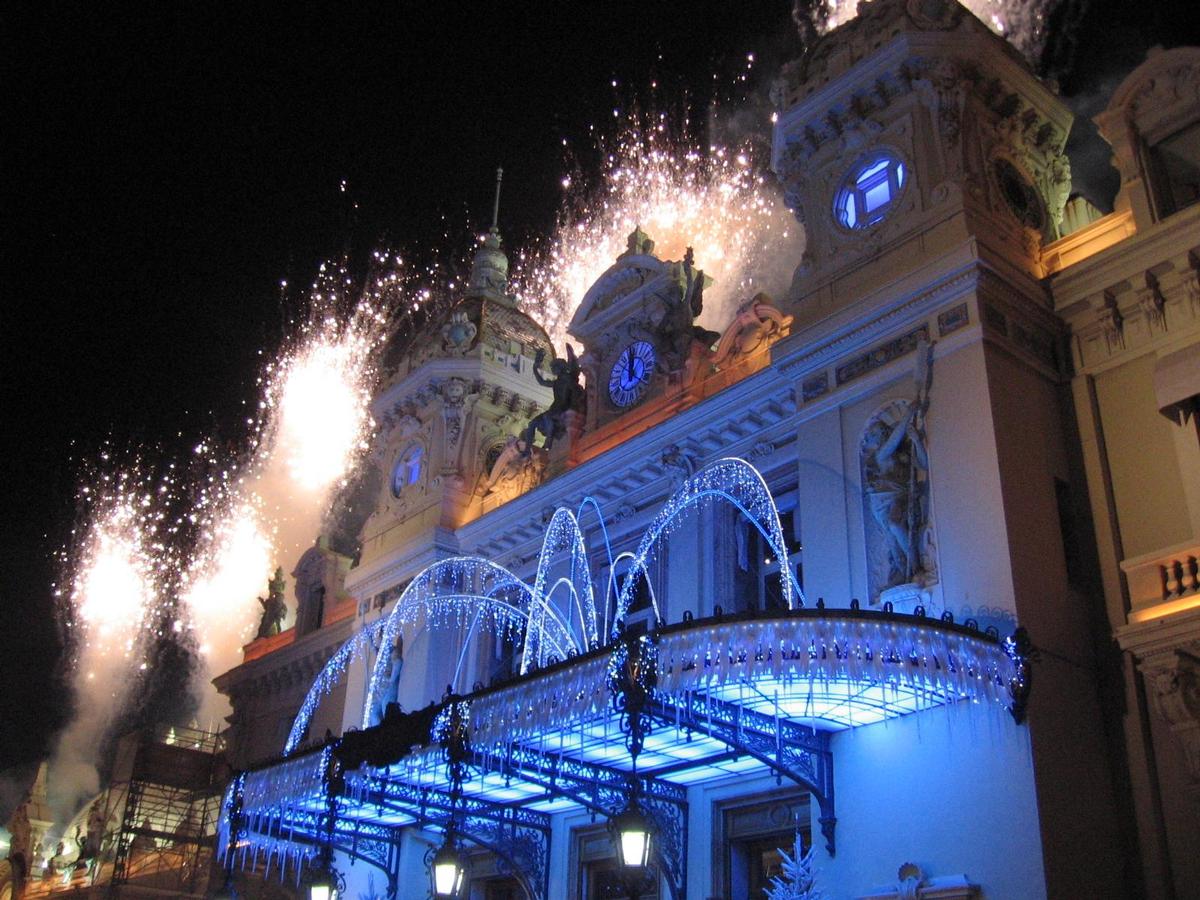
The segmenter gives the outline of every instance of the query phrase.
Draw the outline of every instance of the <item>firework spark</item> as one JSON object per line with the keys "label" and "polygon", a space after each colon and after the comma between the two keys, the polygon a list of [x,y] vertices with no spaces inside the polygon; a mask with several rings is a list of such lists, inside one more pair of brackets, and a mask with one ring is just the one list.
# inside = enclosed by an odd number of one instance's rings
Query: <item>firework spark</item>
{"label": "firework spark", "polygon": [[[160,598],[163,571],[162,546],[155,538],[159,516],[153,492],[137,485],[138,477],[130,471],[102,477],[98,488],[88,487],[86,495],[98,494],[92,520],[87,524],[71,590],[71,602],[76,614],[71,623],[78,631],[79,673],[90,682],[114,673],[136,660],[143,630]],[[107,688],[116,691],[120,685],[110,684]]]}
{"label": "firework spark", "polygon": [[[71,574],[65,586],[55,588],[55,595],[65,602],[65,622],[71,639],[75,716],[58,736],[50,763],[52,778],[50,801],[59,821],[66,821],[80,801],[98,789],[97,754],[143,660],[151,629],[156,626],[165,601],[173,557],[162,537],[170,530],[167,499],[173,488],[173,469],[156,482],[135,465],[115,473],[104,468],[90,468],[78,498],[84,513],[82,523],[75,531],[75,548],[63,551],[65,570]],[[111,462],[109,453],[101,455],[105,468]]]}
{"label": "firework spark", "polygon": [[766,173],[752,146],[703,146],[671,136],[665,114],[659,114],[647,128],[630,123],[604,157],[602,177],[596,190],[576,189],[572,178],[563,179],[566,200],[547,250],[521,255],[514,269],[513,286],[524,307],[542,321],[556,343],[562,344],[572,314],[586,291],[626,248],[627,236],[639,225],[656,243],[655,254],[664,259],[681,259],[689,246],[694,249],[696,264],[716,281],[707,295],[703,324],[719,329],[728,323],[738,302],[756,291],[782,293],[802,253],[803,235],[772,178]]}
{"label": "firework spark", "polygon": [[[252,455],[242,466],[219,466],[214,458],[209,464],[215,473],[197,501],[198,540],[180,591],[204,663],[205,679],[240,663],[240,648],[252,638],[261,609],[257,600],[275,566],[290,574],[303,552],[317,539],[333,491],[343,483],[368,445],[374,424],[368,408],[376,375],[376,357],[388,329],[388,317],[376,300],[389,280],[376,281],[353,302],[354,286],[344,266],[324,265],[310,293],[310,314],[295,338],[263,373],[257,419],[253,419]],[[214,716],[223,705],[208,688],[203,689],[203,715]],[[200,456],[212,454],[207,443],[196,448]]]}
{"label": "firework spark", "polygon": [[[961,0],[964,6],[997,34],[1004,37],[1030,60],[1037,60],[1046,42],[1048,11],[1051,5],[1050,0]],[[839,27],[858,15],[859,0],[828,0],[826,18],[817,24],[818,31],[823,32]],[[811,6],[802,2],[798,6],[799,15],[809,15]]]}

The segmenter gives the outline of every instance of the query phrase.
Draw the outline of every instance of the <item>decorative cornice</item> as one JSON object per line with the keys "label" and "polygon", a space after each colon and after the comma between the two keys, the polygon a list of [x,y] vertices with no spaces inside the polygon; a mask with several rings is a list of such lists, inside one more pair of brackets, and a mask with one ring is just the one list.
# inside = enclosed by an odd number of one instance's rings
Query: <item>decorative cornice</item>
{"label": "decorative cornice", "polygon": [[[738,382],[709,399],[659,423],[622,444],[620,452],[601,454],[461,527],[458,534],[464,549],[498,558],[517,553],[524,557],[540,542],[544,527],[538,512],[543,506],[576,508],[586,495],[615,508],[624,503],[640,509],[670,491],[660,458],[663,446],[674,444],[686,448],[699,466],[714,456],[750,454],[755,445],[767,440],[780,445],[788,440],[789,420],[796,408],[791,389],[780,383],[776,373],[769,367]],[[632,527],[638,516],[624,522]]]}
{"label": "decorative cornice", "polygon": [[353,619],[343,619],[307,635],[277,651],[241,664],[213,679],[213,683],[223,695],[240,697],[271,695],[301,684],[306,690],[330,658],[345,641],[352,631]]}
{"label": "decorative cornice", "polygon": [[[977,285],[983,269],[976,261],[963,268],[948,274],[931,288],[898,298],[888,305],[878,307],[882,311],[865,322],[860,318],[841,327],[834,326],[831,334],[822,338],[813,336],[813,332],[828,327],[828,320],[798,331],[772,348],[772,366],[784,376],[794,379],[833,362],[843,355],[880,339],[892,329],[931,312],[938,306],[967,292]],[[846,309],[846,313],[861,312],[861,304]]]}

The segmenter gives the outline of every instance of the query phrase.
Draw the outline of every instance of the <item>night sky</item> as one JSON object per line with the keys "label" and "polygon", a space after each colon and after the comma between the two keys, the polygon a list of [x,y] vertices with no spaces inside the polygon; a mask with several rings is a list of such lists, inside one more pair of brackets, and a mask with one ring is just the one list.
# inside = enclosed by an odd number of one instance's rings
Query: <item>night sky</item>
{"label": "night sky", "polygon": [[[0,549],[0,769],[40,753],[65,712],[66,693],[54,676],[60,653],[49,588],[58,573],[52,554],[69,536],[82,467],[109,440],[120,452],[149,447],[146,456],[182,459],[200,437],[216,433],[236,442],[263,358],[278,346],[299,292],[281,300],[278,282],[307,285],[320,261],[348,251],[359,262],[381,239],[418,253],[439,243],[441,231],[487,220],[496,165],[505,166],[502,230],[510,248],[549,230],[561,197],[564,139],[584,148],[589,124],[610,121],[614,100],[703,111],[715,87],[723,95],[751,51],[761,78],[798,51],[789,1],[673,4],[392,3],[319,10],[309,5],[170,3],[30,3],[1,17],[3,82],[9,111],[2,131],[3,257],[2,277],[4,525]],[[1184,21],[1185,0],[1142,4],[1065,0],[1043,66],[1060,79],[1065,94],[1085,106],[1097,86],[1132,67],[1151,43],[1200,42],[1196,24]]]}

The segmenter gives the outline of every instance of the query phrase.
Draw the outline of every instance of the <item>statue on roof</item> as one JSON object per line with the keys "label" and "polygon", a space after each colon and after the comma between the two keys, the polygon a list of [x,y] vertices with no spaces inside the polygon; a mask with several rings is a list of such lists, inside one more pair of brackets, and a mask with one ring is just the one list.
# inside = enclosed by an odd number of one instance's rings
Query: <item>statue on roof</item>
{"label": "statue on roof", "polygon": [[94,861],[98,859],[101,853],[105,831],[107,827],[109,818],[106,808],[106,796],[101,796],[94,801],[87,816],[85,836],[80,843],[80,858]]}
{"label": "statue on roof", "polygon": [[555,441],[565,430],[565,414],[569,411],[582,411],[587,396],[580,382],[582,369],[576,357],[573,345],[567,344],[566,358],[552,360],[550,368],[555,377],[548,380],[541,375],[540,369],[545,357],[545,351],[539,348],[536,353],[533,374],[540,385],[553,389],[553,399],[551,405],[547,410],[530,420],[522,437],[524,447],[521,452],[527,458],[531,453],[536,432],[540,432],[544,438],[544,449],[549,450]]}
{"label": "statue on roof", "polygon": [[698,357],[708,350],[721,335],[693,323],[703,310],[703,291],[712,279],[694,267],[694,249],[688,246],[683,262],[678,264],[676,285],[678,291],[672,290],[670,296],[658,295],[666,308],[656,328],[666,365],[671,373],[683,373],[683,383],[688,383],[695,371]]}
{"label": "statue on roof", "polygon": [[14,812],[8,825],[10,833],[9,858],[20,858],[25,868],[24,873],[28,874],[31,864],[31,853],[32,829],[28,814],[28,808],[30,799],[28,794]]}
{"label": "statue on roof", "polygon": [[278,635],[282,630],[283,623],[287,613],[287,608],[285,598],[285,589],[286,585],[282,568],[278,568],[269,583],[268,598],[257,598],[263,610],[256,638],[262,638]]}

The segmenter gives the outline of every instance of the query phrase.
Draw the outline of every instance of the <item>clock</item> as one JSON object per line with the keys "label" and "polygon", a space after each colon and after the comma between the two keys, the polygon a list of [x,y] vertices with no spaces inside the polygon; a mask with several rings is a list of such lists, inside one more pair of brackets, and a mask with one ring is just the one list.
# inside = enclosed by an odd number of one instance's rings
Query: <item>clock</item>
{"label": "clock", "polygon": [[609,380],[609,394],[614,405],[622,408],[631,406],[641,400],[645,393],[655,369],[656,357],[653,345],[646,341],[635,341],[626,347],[619,355],[611,370]]}

